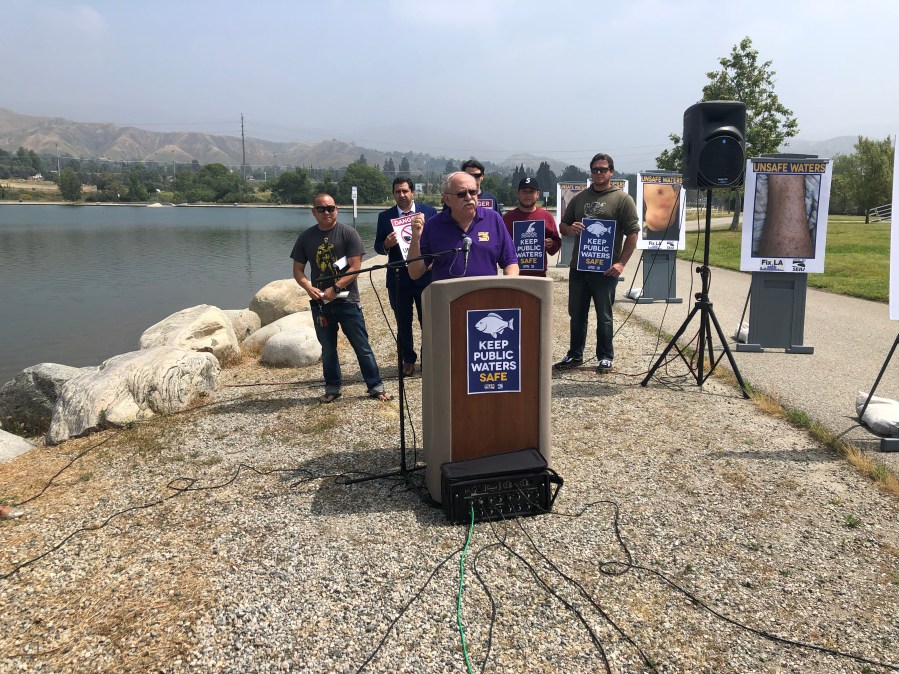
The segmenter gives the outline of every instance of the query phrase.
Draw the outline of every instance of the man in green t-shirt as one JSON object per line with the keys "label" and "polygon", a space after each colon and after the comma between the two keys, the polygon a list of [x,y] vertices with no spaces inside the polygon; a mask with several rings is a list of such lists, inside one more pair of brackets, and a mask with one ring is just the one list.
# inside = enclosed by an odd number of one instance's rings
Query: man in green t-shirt
{"label": "man in green t-shirt", "polygon": [[585,229],[583,219],[615,220],[616,224],[613,258],[610,268],[604,272],[581,271],[577,269],[578,245],[574,246],[569,275],[570,347],[564,359],[552,366],[559,371],[582,365],[587,332],[590,304],[592,299],[597,315],[597,334],[596,357],[598,361],[597,372],[604,372],[611,369],[614,356],[612,308],[619,277],[635,249],[639,230],[637,213],[633,199],[619,188],[611,186],[611,179],[614,173],[614,161],[608,154],[598,153],[590,162],[592,185],[580,192],[568,203],[559,228],[562,236],[579,236]]}

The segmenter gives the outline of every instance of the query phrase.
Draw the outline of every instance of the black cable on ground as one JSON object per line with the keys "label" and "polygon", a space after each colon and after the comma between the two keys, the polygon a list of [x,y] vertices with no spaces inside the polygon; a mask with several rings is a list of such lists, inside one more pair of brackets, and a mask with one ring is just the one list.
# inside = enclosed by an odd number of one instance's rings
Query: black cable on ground
{"label": "black cable on ground", "polygon": [[598,636],[586,620],[582,613],[544,581],[530,562],[508,545],[505,539],[500,539],[496,532],[492,520],[490,524],[499,543],[523,564],[542,588],[550,595],[556,599],[569,611],[574,614],[585,628],[590,636],[591,640],[599,653],[606,673],[611,674],[611,667],[605,650]]}
{"label": "black cable on ground", "polygon": [[357,674],[363,671],[366,667],[382,649],[393,628],[408,610],[411,606],[423,593],[439,570],[463,550],[464,544],[451,553],[436,565],[420,588],[415,593],[405,605],[403,605],[397,615],[392,619],[380,641],[372,652],[360,666],[357,670]]}
{"label": "black cable on ground", "polygon": [[[586,504],[581,510],[574,514],[570,514],[550,511],[544,511],[545,514],[564,517],[579,518],[589,509],[597,505],[610,504],[614,510],[613,529],[615,537],[626,556],[626,561],[606,561],[598,563],[598,569],[603,575],[615,577],[623,575],[633,570],[643,571],[659,578],[671,587],[685,596],[695,605],[705,610],[720,620],[740,629],[770,641],[793,647],[810,650],[837,657],[852,660],[865,665],[880,667],[893,671],[899,671],[899,666],[866,658],[859,655],[779,636],[767,631],[752,627],[725,615],[712,607],[659,571],[634,563],[630,552],[621,535],[619,522],[620,508],[614,501],[604,500]],[[533,503],[526,494],[527,501],[539,508],[539,504]]]}
{"label": "black cable on ground", "polygon": [[250,471],[262,476],[278,473],[305,473],[306,477],[292,484],[291,487],[312,480],[338,476],[328,475],[316,476],[306,469],[298,468],[291,468],[262,470],[246,464],[239,464],[231,477],[223,482],[217,484],[202,486],[196,486],[198,478],[178,477],[167,482],[166,488],[172,490],[174,493],[151,502],[126,508],[115,512],[98,524],[79,528],[67,535],[60,541],[44,552],[30,559],[15,565],[9,572],[0,575],[0,580],[6,580],[22,569],[30,566],[61,548],[69,541],[80,533],[99,530],[105,527],[113,520],[131,512],[153,508],[181,495],[192,492],[217,490],[228,486],[235,482],[243,470]]}

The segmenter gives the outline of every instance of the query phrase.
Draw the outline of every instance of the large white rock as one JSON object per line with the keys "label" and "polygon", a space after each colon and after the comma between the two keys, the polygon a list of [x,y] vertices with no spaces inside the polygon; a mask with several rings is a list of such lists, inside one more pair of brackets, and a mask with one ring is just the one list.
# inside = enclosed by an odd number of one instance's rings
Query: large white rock
{"label": "large white rock", "polygon": [[271,282],[259,290],[250,302],[249,309],[259,315],[263,326],[266,326],[290,314],[310,310],[309,297],[298,285],[295,280],[291,278]]}
{"label": "large white rock", "polygon": [[42,363],[24,369],[11,381],[0,387],[0,427],[7,429],[21,429],[38,435],[44,433],[49,426],[53,410],[63,384],[73,377],[83,373],[84,369],[53,363]]}
{"label": "large white rock", "polygon": [[23,438],[4,431],[0,430],[0,463],[8,461],[32,449],[34,445]]}
{"label": "large white rock", "polygon": [[281,332],[289,332],[299,330],[311,330],[314,338],[314,329],[311,312],[301,312],[291,314],[263,327],[254,333],[242,343],[243,350],[250,353],[259,353],[271,337]]}
{"label": "large white rock", "polygon": [[211,353],[223,364],[238,358],[240,351],[239,344],[230,320],[221,309],[210,305],[199,305],[194,307],[188,308],[171,315],[147,329],[140,338],[139,347],[145,349],[161,346],[169,346],[196,351],[203,351]]}
{"label": "large white rock", "polygon": [[302,367],[313,364],[321,359],[321,346],[317,339],[314,331],[310,328],[281,331],[271,337],[264,346],[260,355],[260,363],[274,367]]}
{"label": "large white rock", "polygon": [[86,372],[70,379],[63,386],[55,407],[47,438],[48,444],[54,444],[108,426],[120,425],[149,418],[157,414],[169,414],[184,409],[199,396],[218,388],[221,369],[214,355],[165,346],[118,355],[107,360],[95,372]]}
{"label": "large white rock", "polygon": [[224,310],[224,314],[228,317],[239,343],[243,341],[262,327],[261,319],[258,314],[248,309],[240,310]]}

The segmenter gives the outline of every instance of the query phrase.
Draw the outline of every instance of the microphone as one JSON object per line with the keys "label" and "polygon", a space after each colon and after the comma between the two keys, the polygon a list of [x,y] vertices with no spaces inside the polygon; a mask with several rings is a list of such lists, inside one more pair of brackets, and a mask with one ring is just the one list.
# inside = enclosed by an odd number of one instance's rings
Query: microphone
{"label": "microphone", "polygon": [[463,276],[466,275],[468,262],[469,254],[472,244],[471,238],[466,235],[463,237],[462,244],[462,249],[464,256],[464,263]]}

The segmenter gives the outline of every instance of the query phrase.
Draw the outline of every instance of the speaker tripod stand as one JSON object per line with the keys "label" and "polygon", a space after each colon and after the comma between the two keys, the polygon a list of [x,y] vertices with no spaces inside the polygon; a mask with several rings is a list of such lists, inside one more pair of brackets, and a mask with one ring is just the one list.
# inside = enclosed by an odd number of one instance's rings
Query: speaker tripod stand
{"label": "speaker tripod stand", "polygon": [[[698,386],[702,386],[707,379],[711,376],[721,359],[726,355],[745,398],[749,398],[748,390],[743,380],[708,296],[710,272],[708,264],[709,256],[711,221],[712,190],[707,190],[704,254],[702,266],[696,269],[701,278],[701,292],[697,294],[694,306],[680,327],[642,381],[641,386],[646,386],[656,371],[664,362],[669,352],[674,348],[685,363]],[[697,313],[700,317],[699,340],[695,368],[678,342]],[[713,347],[712,324],[721,343],[721,350],[716,359]],[[707,350],[710,366],[706,372],[705,368],[705,360]]]}

